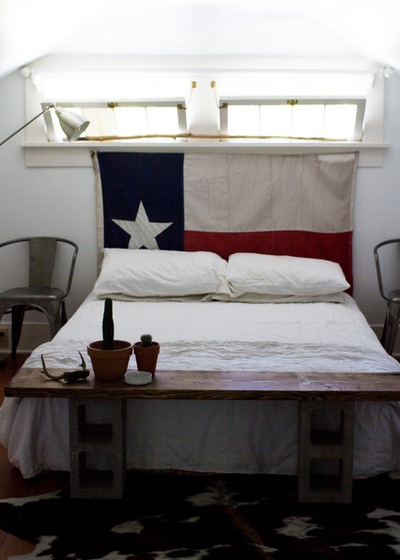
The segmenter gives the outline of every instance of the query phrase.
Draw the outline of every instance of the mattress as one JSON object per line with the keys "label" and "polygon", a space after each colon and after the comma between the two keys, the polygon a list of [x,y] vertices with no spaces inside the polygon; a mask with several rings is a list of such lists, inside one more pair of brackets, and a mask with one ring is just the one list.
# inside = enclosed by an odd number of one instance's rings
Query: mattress
{"label": "mattress", "polygon": [[[181,301],[114,301],[115,337],[133,342],[149,331],[161,345],[158,369],[242,370],[244,377],[248,371],[349,371],[369,372],[400,371],[400,364],[385,352],[351,296],[341,293],[341,303],[324,302],[306,303],[251,303],[189,300]],[[288,401],[155,401],[128,401],[128,468],[145,469],[172,469],[206,472],[297,474],[298,403]],[[7,397],[0,410],[0,440],[7,449],[10,460],[27,479],[45,470],[69,470],[68,403],[66,399],[44,399]],[[356,403],[354,476],[360,478],[400,469],[400,448],[393,443],[400,438],[400,408],[398,403],[375,403]],[[44,355],[47,366],[73,370],[79,363],[79,350],[89,362],[86,344],[100,338],[104,303],[91,293],[75,314],[51,341],[39,346],[26,361],[26,367],[41,367],[40,356]],[[90,412],[89,421],[102,422],[107,416],[105,404],[99,403]],[[109,466],[107,458],[99,454],[90,466],[105,468]],[[133,355],[129,367],[136,369]]]}

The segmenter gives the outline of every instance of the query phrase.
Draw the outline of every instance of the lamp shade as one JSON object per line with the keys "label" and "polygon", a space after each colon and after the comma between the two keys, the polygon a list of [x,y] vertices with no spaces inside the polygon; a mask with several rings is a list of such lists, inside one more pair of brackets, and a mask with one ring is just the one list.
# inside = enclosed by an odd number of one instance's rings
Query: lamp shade
{"label": "lamp shade", "polygon": [[89,126],[90,122],[82,117],[72,112],[64,110],[63,108],[55,106],[55,111],[60,123],[62,129],[65,133],[68,140],[73,141],[77,139],[86,129]]}
{"label": "lamp shade", "polygon": [[4,144],[46,112],[54,108],[62,128],[66,135],[68,140],[73,141],[77,139],[86,129],[90,123],[89,121],[72,112],[66,111],[62,108],[58,107],[53,104],[50,104],[39,113],[15,131],[2,141],[0,143],[0,147]]}

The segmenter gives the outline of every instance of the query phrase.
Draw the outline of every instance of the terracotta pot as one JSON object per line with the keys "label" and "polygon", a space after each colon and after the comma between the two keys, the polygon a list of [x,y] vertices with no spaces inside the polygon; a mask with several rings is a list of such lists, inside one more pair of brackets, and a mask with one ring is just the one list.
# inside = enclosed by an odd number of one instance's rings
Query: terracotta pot
{"label": "terracotta pot", "polygon": [[132,353],[132,345],[130,342],[119,340],[114,341],[114,350],[103,350],[103,341],[99,340],[91,343],[87,346],[87,351],[92,363],[92,365],[95,377],[104,380],[118,380],[123,378],[127,370],[130,357]]}
{"label": "terracotta pot", "polygon": [[133,346],[138,371],[144,371],[151,372],[154,376],[155,372],[160,348],[160,344],[157,342],[152,342],[151,346],[143,346],[141,342],[136,342]]}

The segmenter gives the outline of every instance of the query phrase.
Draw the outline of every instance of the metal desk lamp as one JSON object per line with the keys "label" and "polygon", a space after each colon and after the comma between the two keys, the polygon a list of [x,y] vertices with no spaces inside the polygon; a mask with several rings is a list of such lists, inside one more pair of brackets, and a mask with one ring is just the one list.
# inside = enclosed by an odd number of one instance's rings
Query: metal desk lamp
{"label": "metal desk lamp", "polygon": [[54,103],[50,104],[42,111],[2,141],[0,145],[1,146],[46,112],[51,109],[54,108],[62,129],[65,133],[68,140],[72,141],[76,140],[86,129],[89,125],[89,121],[78,115],[72,112],[64,110],[62,107],[58,107]]}

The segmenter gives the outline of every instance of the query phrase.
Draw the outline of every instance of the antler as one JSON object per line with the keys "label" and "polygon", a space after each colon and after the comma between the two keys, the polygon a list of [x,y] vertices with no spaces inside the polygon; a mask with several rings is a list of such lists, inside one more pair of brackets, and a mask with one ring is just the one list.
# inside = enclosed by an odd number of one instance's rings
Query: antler
{"label": "antler", "polygon": [[81,358],[81,363],[79,364],[82,369],[82,370],[86,370],[87,369],[86,364],[86,363],[83,356],[81,352],[79,350],[79,354]]}
{"label": "antler", "polygon": [[87,369],[85,361],[80,351],[79,353],[81,358],[81,362],[80,364],[81,370],[69,371],[64,372],[58,376],[55,376],[49,373],[46,367],[43,355],[41,355],[41,359],[43,367],[42,373],[43,373],[49,378],[53,380],[59,381],[63,381],[67,383],[85,379],[89,376],[89,370]]}
{"label": "antler", "polygon": [[48,377],[51,379],[56,380],[61,380],[64,376],[64,374],[62,374],[58,376],[54,376],[49,373],[46,367],[45,361],[42,353],[41,357],[41,360],[43,368],[44,369],[40,371],[43,373]]}

